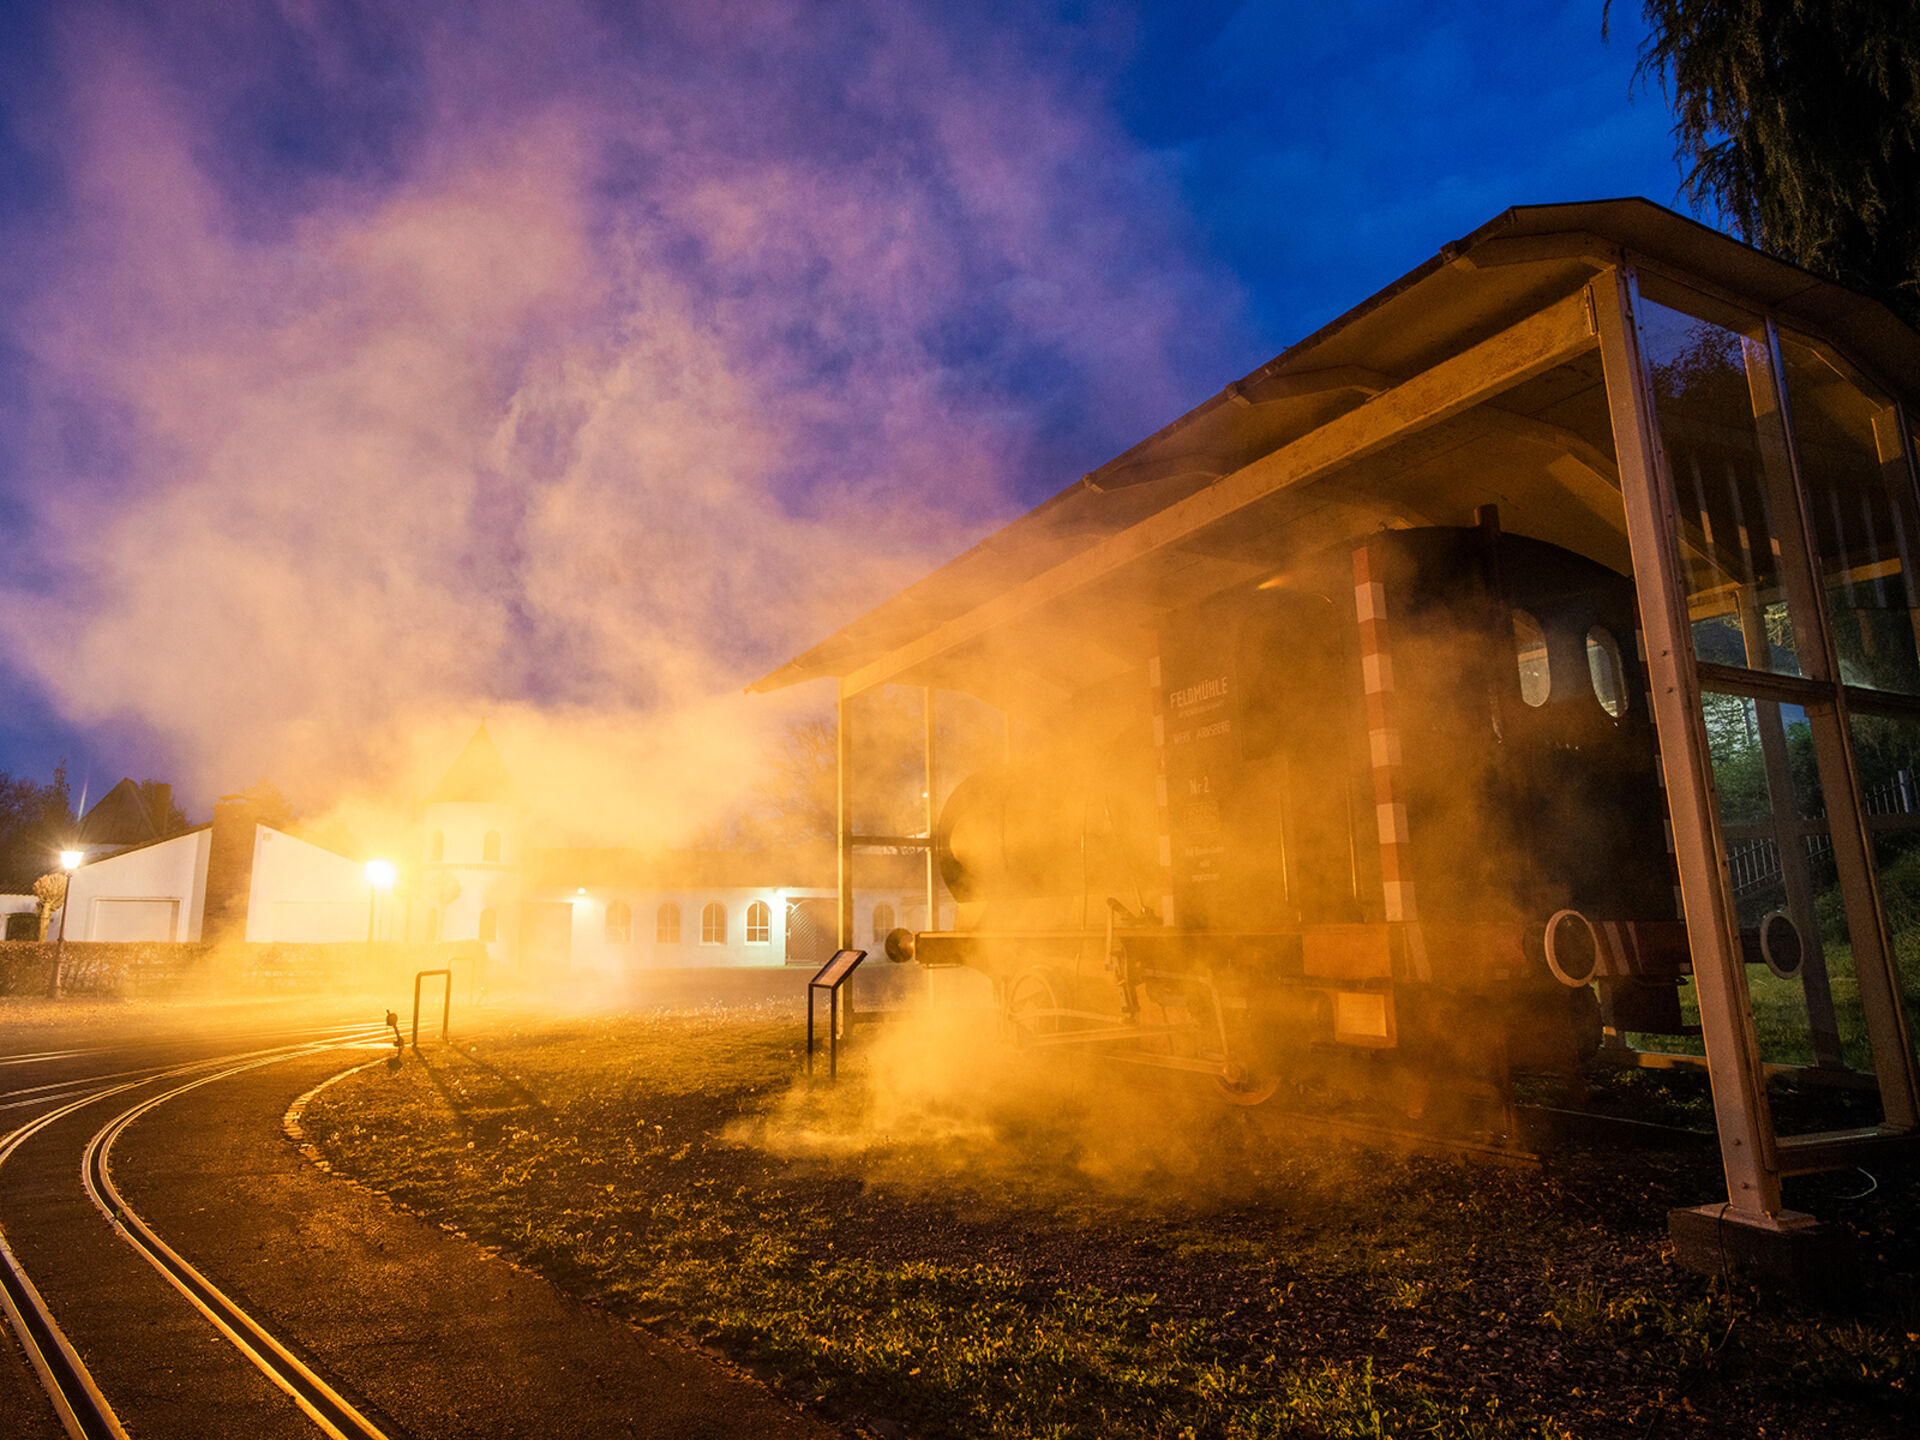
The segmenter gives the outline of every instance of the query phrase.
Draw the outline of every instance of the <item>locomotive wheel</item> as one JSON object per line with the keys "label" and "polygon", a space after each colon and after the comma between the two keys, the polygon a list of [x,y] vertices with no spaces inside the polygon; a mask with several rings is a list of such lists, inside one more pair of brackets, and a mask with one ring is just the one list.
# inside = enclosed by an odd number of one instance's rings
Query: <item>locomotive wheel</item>
{"label": "locomotive wheel", "polygon": [[1261,1105],[1273,1097],[1279,1086],[1279,1076],[1269,1073],[1251,1073],[1236,1065],[1228,1076],[1216,1077],[1216,1083],[1222,1094],[1230,1103],[1249,1107]]}
{"label": "locomotive wheel", "polygon": [[1057,1011],[1065,1007],[1059,976],[1050,968],[1036,966],[1023,971],[1009,983],[1003,1013],[1010,1034],[1017,1045],[1033,1039],[1058,1033],[1062,1027]]}

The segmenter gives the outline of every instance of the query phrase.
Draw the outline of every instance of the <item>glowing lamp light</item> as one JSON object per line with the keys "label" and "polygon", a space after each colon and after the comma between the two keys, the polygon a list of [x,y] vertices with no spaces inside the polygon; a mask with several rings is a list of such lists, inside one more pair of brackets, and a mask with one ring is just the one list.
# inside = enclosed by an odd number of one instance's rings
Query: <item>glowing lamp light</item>
{"label": "glowing lamp light", "polygon": [[578,887],[576,891],[576,895],[584,896],[587,892],[585,887]]}
{"label": "glowing lamp light", "polygon": [[84,852],[77,850],[62,850],[59,854],[60,863],[63,869],[70,872],[78,868],[84,860]]}
{"label": "glowing lamp light", "polygon": [[396,868],[392,862],[381,859],[372,859],[365,864],[368,881],[373,888],[382,890],[391,888],[396,880]]}

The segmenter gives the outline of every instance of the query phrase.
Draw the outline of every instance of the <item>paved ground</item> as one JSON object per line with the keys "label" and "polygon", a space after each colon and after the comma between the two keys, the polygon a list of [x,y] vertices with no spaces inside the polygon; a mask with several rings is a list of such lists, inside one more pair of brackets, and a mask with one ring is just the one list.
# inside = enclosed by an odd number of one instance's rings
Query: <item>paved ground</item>
{"label": "paved ground", "polygon": [[[113,1173],[128,1202],[170,1243],[392,1434],[422,1440],[535,1436],[676,1437],[764,1436],[774,1440],[828,1440],[845,1435],[706,1355],[651,1336],[559,1294],[552,1286],[317,1169],[282,1132],[281,1119],[291,1101],[349,1060],[338,1053],[293,1059],[176,1097],[134,1124],[113,1151]],[[79,1149],[111,1111],[90,1106],[29,1143],[0,1176],[8,1236],[136,1440],[308,1436],[318,1433],[292,1403],[231,1350],[209,1324],[113,1233],[79,1188]],[[0,1436],[25,1440],[59,1434],[16,1346],[10,1363],[0,1364]]]}

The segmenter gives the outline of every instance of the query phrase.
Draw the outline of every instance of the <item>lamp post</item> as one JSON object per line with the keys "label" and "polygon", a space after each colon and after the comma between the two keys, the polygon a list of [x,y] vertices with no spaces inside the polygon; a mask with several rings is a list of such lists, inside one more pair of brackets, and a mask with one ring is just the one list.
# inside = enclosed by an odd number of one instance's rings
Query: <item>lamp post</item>
{"label": "lamp post", "polygon": [[59,854],[60,864],[66,875],[67,885],[62,899],[60,924],[56,942],[56,953],[48,990],[48,998],[58,998],[65,929],[72,899],[72,882],[74,874],[85,858],[84,852],[77,850],[62,850]]}
{"label": "lamp post", "polygon": [[396,879],[396,869],[392,863],[383,859],[373,859],[366,862],[366,872],[369,884],[369,909],[368,942],[370,947],[375,940],[375,915],[379,892],[392,889]]}
{"label": "lamp post", "polygon": [[390,890],[396,880],[396,868],[390,861],[375,858],[366,862],[365,868],[369,886],[369,911],[367,941],[367,955],[370,963],[375,939],[375,920],[379,895],[382,890]]}

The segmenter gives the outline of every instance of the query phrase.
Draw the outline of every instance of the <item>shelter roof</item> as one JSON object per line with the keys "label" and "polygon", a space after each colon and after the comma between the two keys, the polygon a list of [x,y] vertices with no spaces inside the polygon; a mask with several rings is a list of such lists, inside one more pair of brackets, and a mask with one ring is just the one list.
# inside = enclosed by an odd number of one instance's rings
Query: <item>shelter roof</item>
{"label": "shelter roof", "polygon": [[518,790],[483,721],[464,747],[450,768],[427,796],[427,803],[520,803]]}
{"label": "shelter roof", "polygon": [[[1385,503],[1378,476],[1308,495],[1249,483],[1244,503],[1234,487],[1299,442],[1329,436],[1369,407],[1384,411],[1405,382],[1494,341],[1524,320],[1556,308],[1563,321],[1597,271],[1623,262],[1781,318],[1834,344],[1892,395],[1920,400],[1920,337],[1882,305],[1642,198],[1511,208],[1289,349],[749,687],[761,693],[816,678],[838,677],[853,692],[890,680],[964,688],[1009,708],[1046,708],[1097,676],[1101,627],[1151,623],[1151,604],[1173,605],[1242,575],[1257,553],[1250,537],[1287,524],[1323,543],[1388,523],[1468,523],[1456,506],[1435,504],[1423,521]],[[1556,429],[1548,408],[1568,399],[1538,395],[1529,413],[1505,414],[1508,445],[1538,445]],[[1422,418],[1434,450],[1461,440],[1437,406]],[[1077,603],[1016,609],[1018,588],[1077,595]],[[1602,476],[1614,462],[1590,443],[1579,462]],[[1091,556],[1102,565],[1092,581],[1073,578]],[[1214,515],[1205,527],[1187,523],[1196,508]],[[1593,556],[1617,567],[1625,560],[1623,553]],[[1012,655],[997,639],[1019,631]],[[1339,462],[1324,456],[1317,475]]]}

